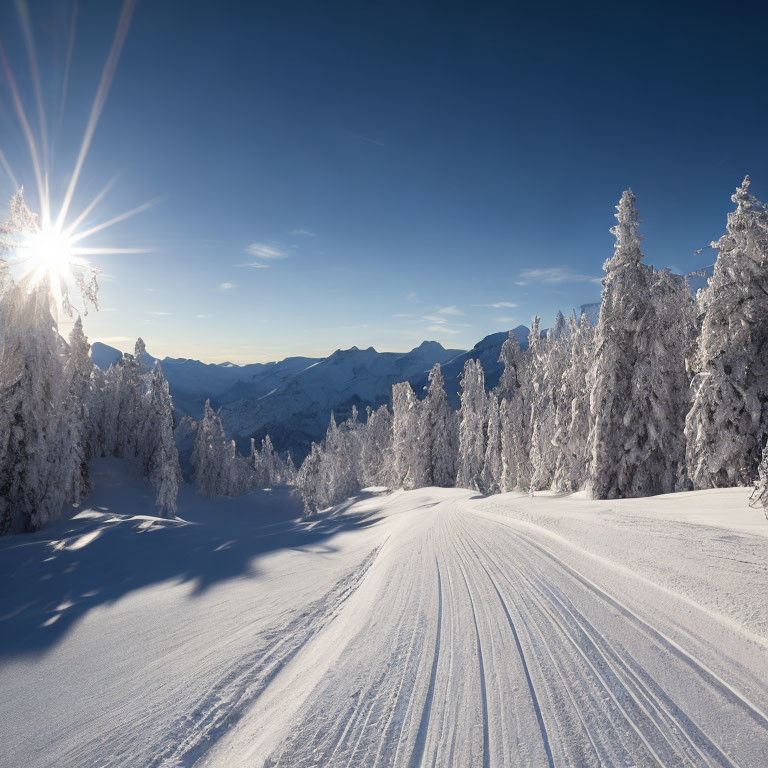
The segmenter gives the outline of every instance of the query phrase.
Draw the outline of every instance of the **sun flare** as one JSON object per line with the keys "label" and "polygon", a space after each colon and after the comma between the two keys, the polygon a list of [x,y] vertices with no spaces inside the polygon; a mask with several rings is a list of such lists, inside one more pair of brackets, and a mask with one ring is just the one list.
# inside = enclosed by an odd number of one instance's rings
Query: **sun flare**
{"label": "sun flare", "polygon": [[38,281],[47,277],[54,281],[72,279],[72,268],[75,257],[73,251],[73,243],[66,233],[53,226],[48,228],[42,228],[25,237],[19,245],[20,256],[26,272],[32,277],[33,281]]}

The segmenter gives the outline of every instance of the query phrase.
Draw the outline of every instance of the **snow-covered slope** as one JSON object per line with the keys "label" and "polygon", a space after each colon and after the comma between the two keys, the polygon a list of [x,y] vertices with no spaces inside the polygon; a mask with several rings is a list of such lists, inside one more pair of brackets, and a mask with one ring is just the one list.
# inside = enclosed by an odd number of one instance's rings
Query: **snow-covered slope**
{"label": "snow-covered slope", "polygon": [[763,768],[768,740],[768,522],[746,505],[747,489],[729,489],[601,503],[572,497],[502,495],[484,499],[463,490],[427,489],[366,498],[307,520],[284,492],[263,492],[235,500],[206,501],[184,487],[179,502],[180,521],[159,520],[151,515],[151,491],[119,460],[99,460],[93,465],[99,488],[85,510],[41,533],[0,539],[0,735],[2,768],[241,766],[726,766]]}
{"label": "snow-covered slope", "polygon": [[354,404],[362,411],[368,405],[377,406],[390,400],[392,384],[410,379],[427,371],[437,362],[443,363],[456,357],[462,350],[446,350],[438,342],[426,341],[406,354],[377,352],[374,348],[338,350],[330,356],[289,378],[265,396],[250,395],[224,405],[222,416],[226,429],[243,443],[250,436],[263,437],[268,432],[278,450],[291,449],[301,457],[312,441],[321,439],[327,427],[330,413],[334,411],[339,418],[347,418]]}

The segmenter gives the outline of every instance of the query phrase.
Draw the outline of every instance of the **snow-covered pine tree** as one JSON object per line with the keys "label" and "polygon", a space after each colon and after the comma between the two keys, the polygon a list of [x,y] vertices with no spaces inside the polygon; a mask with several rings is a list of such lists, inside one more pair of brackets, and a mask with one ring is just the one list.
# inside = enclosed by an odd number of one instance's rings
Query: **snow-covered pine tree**
{"label": "snow-covered pine tree", "polygon": [[749,192],[750,181],[748,175],[731,199],[738,207],[728,215],[726,234],[714,245],[719,251],[713,274],[699,301],[701,330],[692,368],[692,405],[686,421],[687,459],[689,477],[696,489],[749,484],[756,477],[761,447],[768,436],[768,207]]}
{"label": "snow-covered pine tree", "polygon": [[563,339],[569,335],[571,328],[568,323],[568,322],[560,309],[558,309],[553,326],[552,325],[551,334],[552,340],[557,341]]}
{"label": "snow-covered pine tree", "polygon": [[480,361],[469,359],[465,363],[462,377],[460,381],[461,391],[461,406],[459,414],[459,450],[457,484],[459,487],[477,490],[481,490],[483,468],[485,456],[485,438],[487,401],[484,382],[484,372]]}
{"label": "snow-covered pine tree", "polygon": [[206,400],[203,415],[199,423],[192,456],[192,463],[194,471],[194,482],[200,493],[207,497],[211,497],[228,493],[230,483],[227,468],[227,463],[231,446],[225,435],[219,416],[210,406],[210,401]]}
{"label": "snow-covered pine tree", "polygon": [[392,414],[385,403],[374,411],[369,408],[360,448],[361,482],[363,486],[388,486],[392,484],[393,469],[392,428]]}
{"label": "snow-covered pine tree", "polygon": [[528,360],[526,386],[526,398],[529,409],[528,421],[530,428],[529,458],[531,470],[529,486],[537,490],[550,487],[554,465],[551,440],[554,435],[554,404],[551,391],[552,377],[548,375],[548,369],[551,351],[553,344],[551,332],[546,338],[541,337],[540,316],[536,315],[532,320],[527,353]]}
{"label": "snow-covered pine tree", "polygon": [[352,432],[348,421],[338,426],[332,413],[324,444],[324,456],[323,469],[326,488],[326,499],[329,505],[337,504],[344,500],[358,491],[360,487],[358,478],[355,471],[356,462],[352,455],[353,447],[351,437]]}
{"label": "snow-covered pine tree", "polygon": [[636,207],[636,199],[631,190],[625,190],[616,208],[618,224],[610,229],[616,238],[613,256],[604,263],[603,294],[599,320],[596,332],[596,358],[591,403],[592,432],[591,436],[592,456],[590,482],[591,494],[597,498],[614,498],[646,495],[655,491],[659,468],[647,463],[650,455],[649,430],[651,406],[646,392],[641,390],[636,375],[636,366],[640,349],[647,356],[653,334],[650,289],[652,269],[642,263],[641,236],[638,232],[640,222]]}
{"label": "snow-covered pine tree", "polygon": [[263,474],[264,484],[260,487],[273,487],[283,484],[284,466],[273,445],[270,436],[266,435],[262,440],[260,453],[261,465],[261,470]]}
{"label": "snow-covered pine tree", "polygon": [[420,415],[420,405],[409,382],[402,382],[394,385],[392,389],[393,413],[393,457],[394,475],[393,479],[395,487],[411,489],[424,485],[425,467],[425,459],[420,449],[419,441],[420,435],[419,425]]}
{"label": "snow-covered pine tree", "polygon": [[322,491],[322,474],[323,454],[322,449],[318,444],[313,442],[309,453],[302,463],[297,473],[293,492],[301,499],[307,514],[323,508],[321,499]]}
{"label": "snow-covered pine tree", "polygon": [[537,462],[537,470],[531,481],[535,489],[552,488],[556,468],[560,457],[560,447],[557,442],[558,434],[558,413],[571,406],[570,401],[563,402],[562,386],[570,361],[572,338],[562,313],[558,311],[556,322],[556,329],[548,333],[546,344],[539,348],[543,353],[538,364],[533,364],[534,381],[539,390],[534,392],[535,399],[532,405],[538,427],[535,441],[532,440],[532,449],[535,453]]}
{"label": "snow-covered pine tree", "polygon": [[294,485],[296,478],[297,470],[290,451],[288,451],[284,466],[284,484],[290,486]]}
{"label": "snow-covered pine tree", "polygon": [[7,286],[3,301],[3,315],[6,322],[0,354],[0,533],[33,531],[58,517],[72,487],[72,470],[80,467],[68,457],[73,446],[60,443],[65,434],[61,404],[64,398],[62,356],[63,343],[56,329],[56,323],[51,312],[49,285],[43,282],[30,290],[16,285]]}
{"label": "snow-covered pine tree", "polygon": [[500,405],[496,395],[492,393],[488,397],[487,413],[486,446],[481,477],[481,484],[483,492],[489,494],[499,493],[503,474]]}
{"label": "snow-covered pine tree", "polygon": [[555,442],[558,457],[552,484],[554,490],[572,492],[583,488],[588,478],[591,455],[589,439],[590,431],[590,397],[592,384],[591,377],[594,353],[594,329],[590,324],[587,316],[584,312],[578,325],[572,317],[570,336],[570,357],[562,379],[557,408]]}
{"label": "snow-covered pine tree", "polygon": [[67,494],[72,503],[79,504],[90,491],[92,486],[89,473],[88,462],[92,456],[93,434],[93,423],[89,409],[91,399],[91,383],[94,366],[89,355],[90,347],[83,331],[81,319],[78,315],[70,334],[63,372],[65,398],[63,404],[65,429],[67,433],[66,441],[72,447],[68,460],[72,462],[71,475],[71,484]]}
{"label": "snow-covered pine tree", "polygon": [[419,442],[425,463],[424,483],[431,486],[446,487],[454,486],[456,480],[457,436],[454,417],[448,405],[440,364],[436,362],[429,374],[429,386],[427,394],[420,407],[420,420],[421,438]]}
{"label": "snow-covered pine tree", "polygon": [[142,375],[140,356],[144,349],[144,342],[139,338],[136,343],[134,356],[126,354],[114,365],[109,368],[115,368],[113,374],[107,377],[109,391],[107,394],[108,402],[105,415],[111,423],[107,428],[106,432],[110,439],[105,452],[123,458],[139,456],[143,422],[142,411],[146,385]]}
{"label": "snow-covered pine tree", "polygon": [[525,359],[515,335],[510,331],[509,338],[505,340],[502,346],[499,361],[505,364],[496,393],[500,401],[500,416],[502,463],[502,473],[500,483],[500,491],[506,492],[522,486],[527,480],[521,478],[527,475],[528,460],[527,425],[527,414],[523,399],[524,393],[523,385],[527,376]]}
{"label": "snow-covered pine tree", "polygon": [[649,461],[656,478],[648,477],[644,484],[647,492],[662,493],[683,490],[687,484],[686,460],[685,419],[691,405],[689,376],[685,363],[691,356],[695,346],[696,334],[695,304],[686,281],[664,269],[652,274],[651,295],[653,317],[647,337],[649,343],[647,354],[640,347],[636,378],[638,389],[643,391],[650,404],[648,434],[651,453]]}
{"label": "snow-covered pine tree", "polygon": [[140,455],[144,476],[149,479],[156,493],[156,505],[164,516],[171,518],[175,517],[177,496],[181,477],[177,447],[174,441],[173,409],[168,384],[163,374],[161,366],[157,361],[151,373],[149,391],[144,403],[142,437],[140,443]]}

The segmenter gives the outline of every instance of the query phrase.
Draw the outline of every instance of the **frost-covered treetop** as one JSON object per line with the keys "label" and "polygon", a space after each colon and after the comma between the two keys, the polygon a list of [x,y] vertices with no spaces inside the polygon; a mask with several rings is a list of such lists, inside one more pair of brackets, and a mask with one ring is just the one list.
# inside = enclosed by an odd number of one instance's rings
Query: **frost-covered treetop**
{"label": "frost-covered treetop", "polygon": [[643,236],[638,231],[641,222],[639,216],[636,205],[636,197],[630,188],[623,192],[617,207],[615,216],[618,223],[609,230],[617,238],[614,247],[614,255],[605,262],[604,269],[615,268],[621,266],[639,263],[642,259],[642,253],[640,246]]}
{"label": "frost-covered treetop", "polygon": [[754,207],[755,204],[762,205],[754,196],[749,193],[749,188],[751,184],[750,176],[747,173],[742,183],[731,197],[732,201],[737,204],[739,212],[746,208]]}

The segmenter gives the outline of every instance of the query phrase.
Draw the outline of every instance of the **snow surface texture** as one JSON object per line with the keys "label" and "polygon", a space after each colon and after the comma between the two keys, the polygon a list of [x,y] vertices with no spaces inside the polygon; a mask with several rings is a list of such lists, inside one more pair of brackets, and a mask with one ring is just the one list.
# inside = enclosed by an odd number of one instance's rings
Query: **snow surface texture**
{"label": "snow surface texture", "polygon": [[768,522],[747,504],[748,489],[725,489],[619,501],[590,501],[574,496],[508,494],[484,498],[463,490],[433,488],[382,495],[371,492],[337,509],[306,519],[285,492],[263,491],[235,500],[204,500],[185,486],[179,498],[179,521],[151,517],[152,493],[127,461],[103,459],[92,462],[97,490],[82,511],[42,532],[0,540],[0,691],[0,767],[57,766],[472,766],[765,766],[768,742]]}

